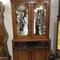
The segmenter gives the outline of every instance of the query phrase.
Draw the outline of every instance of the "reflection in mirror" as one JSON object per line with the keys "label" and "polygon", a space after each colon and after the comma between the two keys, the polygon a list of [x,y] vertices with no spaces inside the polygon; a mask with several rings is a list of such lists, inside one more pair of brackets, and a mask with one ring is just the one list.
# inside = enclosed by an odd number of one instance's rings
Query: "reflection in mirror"
{"label": "reflection in mirror", "polygon": [[46,8],[47,7],[41,5],[37,6],[34,10],[34,34],[37,35],[45,35],[46,31]]}
{"label": "reflection in mirror", "polygon": [[17,33],[19,36],[23,35],[27,35],[28,33],[28,10],[26,6],[21,5],[17,7],[16,12],[16,19],[17,29]]}

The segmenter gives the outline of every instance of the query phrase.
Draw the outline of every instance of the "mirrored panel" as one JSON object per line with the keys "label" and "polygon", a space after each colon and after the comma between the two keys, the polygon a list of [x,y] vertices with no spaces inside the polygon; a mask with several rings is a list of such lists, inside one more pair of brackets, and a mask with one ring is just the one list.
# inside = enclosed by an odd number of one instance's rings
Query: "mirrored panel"
{"label": "mirrored panel", "polygon": [[37,35],[45,35],[46,31],[46,7],[41,5],[37,6],[36,6],[34,10],[34,34]]}
{"label": "mirrored panel", "polygon": [[27,35],[28,33],[28,10],[26,6],[22,5],[18,6],[17,5],[16,12],[16,18],[17,30],[17,35],[21,36],[22,35]]}

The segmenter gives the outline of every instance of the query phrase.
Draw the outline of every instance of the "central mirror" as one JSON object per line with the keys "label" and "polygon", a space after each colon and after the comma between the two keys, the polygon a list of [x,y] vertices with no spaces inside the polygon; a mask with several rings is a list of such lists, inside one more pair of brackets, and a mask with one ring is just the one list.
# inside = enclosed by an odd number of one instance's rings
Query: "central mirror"
{"label": "central mirror", "polygon": [[46,31],[46,6],[44,5],[45,6],[41,5],[39,5],[35,7],[34,12],[34,34],[37,35],[45,35]]}
{"label": "central mirror", "polygon": [[27,7],[23,5],[20,5],[16,7],[16,18],[17,30],[17,35],[21,36],[22,35],[27,35],[28,33],[28,11]]}

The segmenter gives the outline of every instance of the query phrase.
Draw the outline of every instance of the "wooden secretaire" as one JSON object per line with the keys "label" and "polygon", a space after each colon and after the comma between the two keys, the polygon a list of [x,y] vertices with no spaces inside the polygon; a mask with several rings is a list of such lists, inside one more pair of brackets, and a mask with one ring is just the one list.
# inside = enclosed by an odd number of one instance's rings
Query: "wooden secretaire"
{"label": "wooden secretaire", "polygon": [[50,15],[50,0],[10,0],[11,2],[12,17],[13,29],[13,38],[12,42],[13,54],[13,60],[47,60],[48,58],[50,47],[50,42],[49,33],[49,29]]}

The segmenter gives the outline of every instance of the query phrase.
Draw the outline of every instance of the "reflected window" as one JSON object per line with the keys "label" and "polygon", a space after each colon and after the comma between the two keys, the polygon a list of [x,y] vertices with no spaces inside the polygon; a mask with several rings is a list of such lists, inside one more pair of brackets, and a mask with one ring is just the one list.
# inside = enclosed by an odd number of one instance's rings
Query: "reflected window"
{"label": "reflected window", "polygon": [[41,5],[37,6],[34,10],[34,34],[37,35],[45,35],[46,31],[46,8],[47,7]]}
{"label": "reflected window", "polygon": [[16,18],[17,30],[17,34],[20,35],[27,35],[28,33],[28,10],[26,6],[22,5],[21,5],[17,7],[16,12]]}

